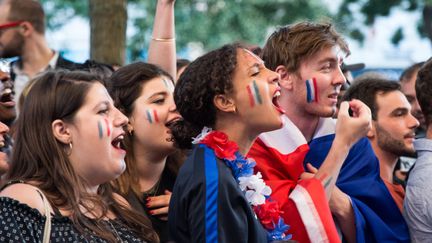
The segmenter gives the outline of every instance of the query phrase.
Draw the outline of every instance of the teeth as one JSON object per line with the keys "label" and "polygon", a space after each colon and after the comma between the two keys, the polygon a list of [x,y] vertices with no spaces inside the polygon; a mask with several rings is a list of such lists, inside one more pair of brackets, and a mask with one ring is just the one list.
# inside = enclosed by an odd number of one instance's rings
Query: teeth
{"label": "teeth", "polygon": [[277,91],[277,93],[276,91],[273,97],[279,97],[281,93],[279,92],[281,91]]}

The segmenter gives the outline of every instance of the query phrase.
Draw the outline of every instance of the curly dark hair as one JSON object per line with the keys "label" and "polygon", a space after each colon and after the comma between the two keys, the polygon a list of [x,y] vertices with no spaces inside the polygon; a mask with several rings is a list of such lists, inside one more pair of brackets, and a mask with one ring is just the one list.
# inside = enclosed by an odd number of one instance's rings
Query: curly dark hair
{"label": "curly dark hair", "polygon": [[426,121],[428,127],[432,122],[432,57],[420,68],[418,74],[415,87],[418,101]]}
{"label": "curly dark hair", "polygon": [[216,108],[213,103],[214,95],[231,93],[233,89],[232,76],[237,64],[237,50],[245,47],[238,43],[225,45],[218,49],[212,51],[200,57],[191,63],[185,70],[178,81],[174,93],[174,99],[177,109],[183,118],[183,120],[176,123],[172,128],[173,135],[177,146],[186,149],[191,147],[191,138],[199,134],[203,126],[212,127],[216,124]]}

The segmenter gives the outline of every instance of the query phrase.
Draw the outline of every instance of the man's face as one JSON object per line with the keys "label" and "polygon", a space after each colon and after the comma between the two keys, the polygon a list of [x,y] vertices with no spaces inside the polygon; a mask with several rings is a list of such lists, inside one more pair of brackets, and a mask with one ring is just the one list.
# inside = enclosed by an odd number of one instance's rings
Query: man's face
{"label": "man's face", "polygon": [[417,99],[415,87],[415,85],[417,77],[417,73],[416,71],[412,78],[411,79],[404,82],[401,82],[401,91],[403,92],[411,106],[411,113],[420,123],[420,127],[424,129],[426,129],[426,125],[424,117]]}
{"label": "man's face", "polygon": [[305,114],[322,117],[330,117],[336,113],[337,98],[341,87],[346,81],[344,76],[340,68],[343,52],[338,46],[335,46],[324,49],[301,63],[293,85],[293,93],[296,106],[301,108]]}
{"label": "man's face", "polygon": [[[0,58],[9,58],[19,56],[21,56],[24,42],[24,38],[19,32],[20,25],[16,25],[18,26],[0,28]],[[13,22],[8,19],[10,6],[5,0],[4,2],[0,4],[0,26]]]}
{"label": "man's face", "polygon": [[377,119],[372,123],[373,127],[372,132],[379,148],[383,151],[397,156],[412,156],[415,152],[413,144],[415,137],[415,130],[419,124],[418,120],[410,113],[411,105],[401,91],[392,91],[391,92],[376,95]]}
{"label": "man's face", "polygon": [[0,122],[2,122],[10,125],[15,119],[17,114],[16,113],[14,97],[14,85],[8,74],[2,71],[0,71]]}

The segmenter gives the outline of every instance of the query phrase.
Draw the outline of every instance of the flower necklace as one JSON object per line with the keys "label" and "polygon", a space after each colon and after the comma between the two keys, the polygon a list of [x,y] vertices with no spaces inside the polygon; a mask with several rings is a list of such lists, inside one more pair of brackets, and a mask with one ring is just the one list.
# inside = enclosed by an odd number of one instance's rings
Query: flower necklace
{"label": "flower necklace", "polygon": [[280,211],[278,202],[272,200],[270,197],[272,191],[270,187],[266,185],[262,178],[261,173],[253,174],[253,170],[256,164],[252,159],[246,158],[238,152],[238,146],[235,142],[228,140],[228,136],[224,133],[219,131],[212,131],[210,128],[204,127],[202,131],[192,142],[194,144],[204,144],[213,150],[218,158],[225,162],[225,163],[231,170],[234,177],[239,184],[240,189],[244,192],[247,200],[252,207],[257,217],[264,228],[266,229],[268,241],[285,240],[291,239],[291,235],[284,234],[289,228],[289,226],[285,224],[281,214],[284,212]]}

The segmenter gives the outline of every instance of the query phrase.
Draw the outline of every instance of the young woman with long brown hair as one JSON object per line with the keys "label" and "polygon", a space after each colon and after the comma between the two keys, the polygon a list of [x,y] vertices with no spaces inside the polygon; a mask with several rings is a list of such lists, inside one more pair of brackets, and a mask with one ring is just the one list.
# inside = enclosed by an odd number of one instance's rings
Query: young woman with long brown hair
{"label": "young woman with long brown hair", "polygon": [[[0,221],[5,223],[0,224],[0,237],[2,242],[37,241],[48,240],[66,242],[113,242],[146,241],[157,242],[158,238],[146,217],[132,211],[124,198],[113,192],[109,182],[119,176],[125,169],[124,157],[126,152],[119,147],[124,135],[123,127],[128,123],[127,117],[114,107],[113,102],[106,89],[95,76],[80,72],[49,72],[39,77],[28,94],[18,120],[16,141],[13,153],[11,166],[6,178],[8,182],[0,193]],[[43,231],[50,227],[51,233],[44,236]],[[45,224],[49,218],[51,223]]]}

